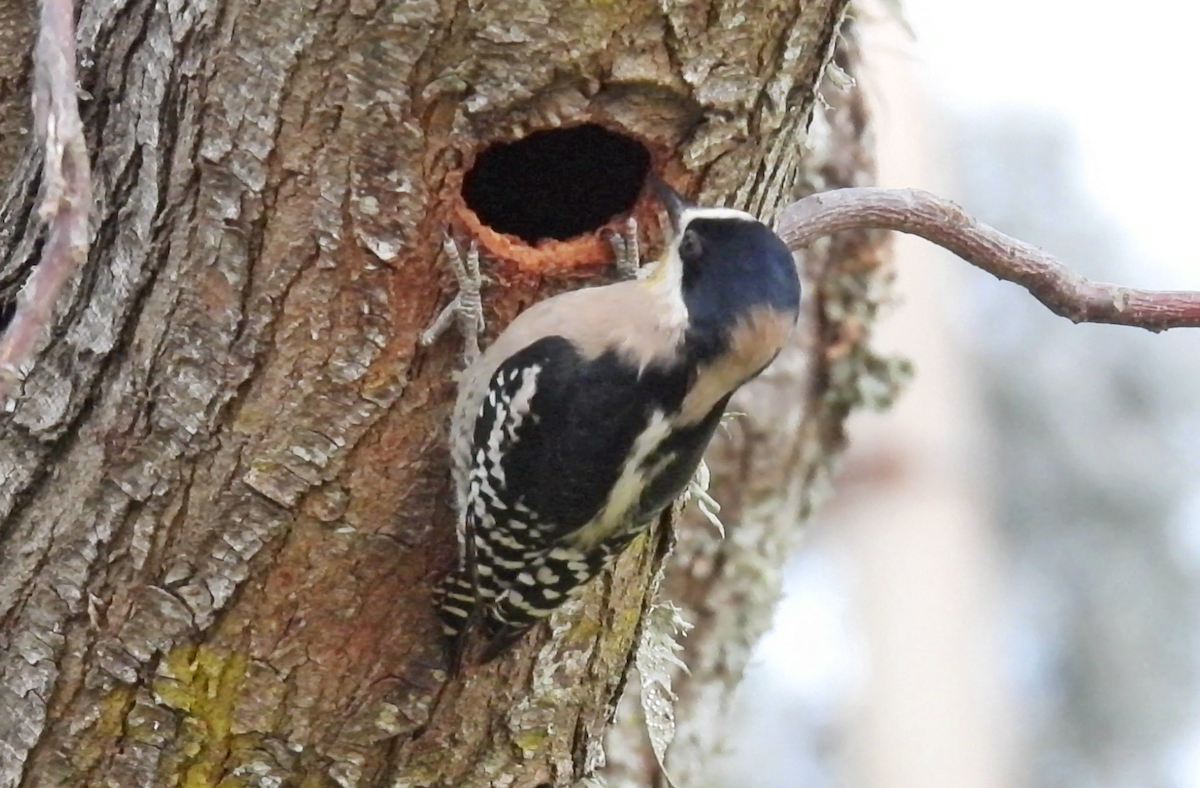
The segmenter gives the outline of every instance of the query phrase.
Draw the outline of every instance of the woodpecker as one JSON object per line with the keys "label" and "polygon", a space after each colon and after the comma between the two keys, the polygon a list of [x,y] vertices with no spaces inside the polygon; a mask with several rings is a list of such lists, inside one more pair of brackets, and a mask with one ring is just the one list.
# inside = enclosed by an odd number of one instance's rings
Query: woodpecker
{"label": "woodpecker", "polygon": [[[661,256],[633,280],[568,292],[535,304],[517,317],[486,351],[472,359],[462,376],[451,425],[451,449],[460,545],[459,565],[438,588],[437,605],[444,632],[456,653],[466,630],[478,626],[488,641],[483,660],[494,658],[595,576],[659,515],[688,485],[734,391],[763,371],[777,355],[799,317],[800,286],[792,252],[766,225],[741,210],[694,206],[653,175],[651,182],[669,216],[674,235]],[[479,325],[478,315],[464,315],[458,298],[459,324],[470,331]],[[478,280],[459,297],[478,305]],[[636,234],[616,249],[636,256]],[[470,270],[478,271],[477,255],[472,247]]]}

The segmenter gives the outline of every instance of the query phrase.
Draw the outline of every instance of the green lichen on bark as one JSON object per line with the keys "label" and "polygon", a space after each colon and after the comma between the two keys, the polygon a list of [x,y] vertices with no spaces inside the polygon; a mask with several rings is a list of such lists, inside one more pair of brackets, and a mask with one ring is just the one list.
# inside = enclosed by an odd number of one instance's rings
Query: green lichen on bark
{"label": "green lichen on bark", "polygon": [[249,660],[245,654],[201,645],[194,647],[176,647],[163,656],[152,689],[159,703],[183,713],[180,732],[174,746],[175,752],[165,760],[169,774],[164,775],[164,782],[188,788],[240,788],[244,781],[223,774],[225,763],[234,745],[233,724],[236,707],[245,677]]}

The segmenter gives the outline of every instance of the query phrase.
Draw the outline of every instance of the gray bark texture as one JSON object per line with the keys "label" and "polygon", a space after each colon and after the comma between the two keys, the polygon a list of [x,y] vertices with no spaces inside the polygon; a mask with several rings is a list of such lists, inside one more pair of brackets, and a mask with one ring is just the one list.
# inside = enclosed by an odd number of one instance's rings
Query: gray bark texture
{"label": "gray bark texture", "polygon": [[[596,774],[651,601],[648,591],[675,530],[680,538],[663,586],[697,624],[685,655],[694,670],[681,689],[682,747],[698,753],[715,746],[716,727],[686,723],[719,710],[769,617],[781,563],[842,439],[842,421],[882,365],[863,345],[886,279],[875,236],[853,235],[819,247],[805,259],[807,317],[785,357],[738,399],[739,418],[712,451],[714,486],[730,535],[723,543],[689,516],[634,545],[611,572],[501,660],[448,676],[429,597],[433,583],[452,565],[456,551],[445,439],[457,361],[453,338],[423,349],[416,340],[453,288],[440,253],[444,228],[483,235],[490,337],[535,299],[610,274],[599,232],[563,251],[529,250],[482,227],[460,197],[463,174],[483,147],[540,129],[594,122],[642,141],[659,169],[710,203],[728,202],[769,217],[801,193],[870,180],[862,98],[845,80],[822,84],[848,0],[373,2],[83,0],[77,10],[82,111],[95,178],[91,256],[67,288],[12,413],[0,414],[0,786],[567,786]],[[41,158],[30,137],[27,89],[34,8],[0,0],[0,306],[11,299],[38,260],[41,232],[34,211]],[[634,714],[625,714],[611,743],[614,779],[643,785],[657,779]],[[852,43],[837,56],[852,71]]]}

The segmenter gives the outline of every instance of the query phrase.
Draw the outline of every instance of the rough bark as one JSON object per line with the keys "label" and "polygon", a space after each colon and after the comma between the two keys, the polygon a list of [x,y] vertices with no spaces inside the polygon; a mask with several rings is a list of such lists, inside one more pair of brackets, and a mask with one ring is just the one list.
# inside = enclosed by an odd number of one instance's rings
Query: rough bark
{"label": "rough bark", "polygon": [[[663,534],[639,543],[602,582],[504,659],[448,680],[429,600],[432,583],[454,560],[444,427],[454,392],[455,342],[423,350],[416,341],[450,285],[438,257],[444,226],[482,234],[492,283],[484,294],[492,335],[524,306],[573,278],[607,276],[599,233],[572,245],[530,250],[480,227],[459,196],[463,173],[481,147],[541,129],[594,121],[644,142],[657,168],[702,194],[771,215],[822,168],[801,154],[805,129],[847,0],[627,3],[524,0],[501,4],[419,1],[286,2],[85,0],[79,11],[80,76],[95,183],[92,255],[66,292],[14,410],[0,421],[0,786],[91,785],[568,785],[593,772],[603,759],[600,743],[626,678],[650,577],[662,557]],[[802,385],[811,409],[785,442],[806,459],[780,488],[789,503],[807,499],[840,432],[841,394],[859,366],[840,371],[835,358],[859,346],[821,307],[777,375]],[[37,260],[41,239],[32,209],[40,159],[4,138],[0,152],[11,173],[0,201],[0,303],[12,296]],[[25,59],[30,38],[11,35],[8,6],[0,10],[0,65]],[[765,501],[765,487],[734,493],[742,477],[726,473],[717,487],[726,503]],[[850,123],[828,140],[827,161],[861,132],[861,124]],[[744,401],[795,394],[770,378]],[[0,77],[0,106],[8,107],[23,78]],[[762,515],[794,532],[791,503]],[[840,279],[810,272],[822,304]],[[848,284],[835,296],[850,307],[868,298]],[[731,520],[753,520],[733,503]]]}

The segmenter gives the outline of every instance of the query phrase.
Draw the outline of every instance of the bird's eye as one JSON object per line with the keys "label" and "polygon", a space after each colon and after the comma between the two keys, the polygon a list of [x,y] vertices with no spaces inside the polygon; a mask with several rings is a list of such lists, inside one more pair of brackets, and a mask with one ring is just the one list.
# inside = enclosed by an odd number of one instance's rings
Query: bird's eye
{"label": "bird's eye", "polygon": [[701,237],[691,229],[685,231],[679,241],[678,252],[681,260],[686,263],[694,262],[702,256],[703,252],[703,243]]}

